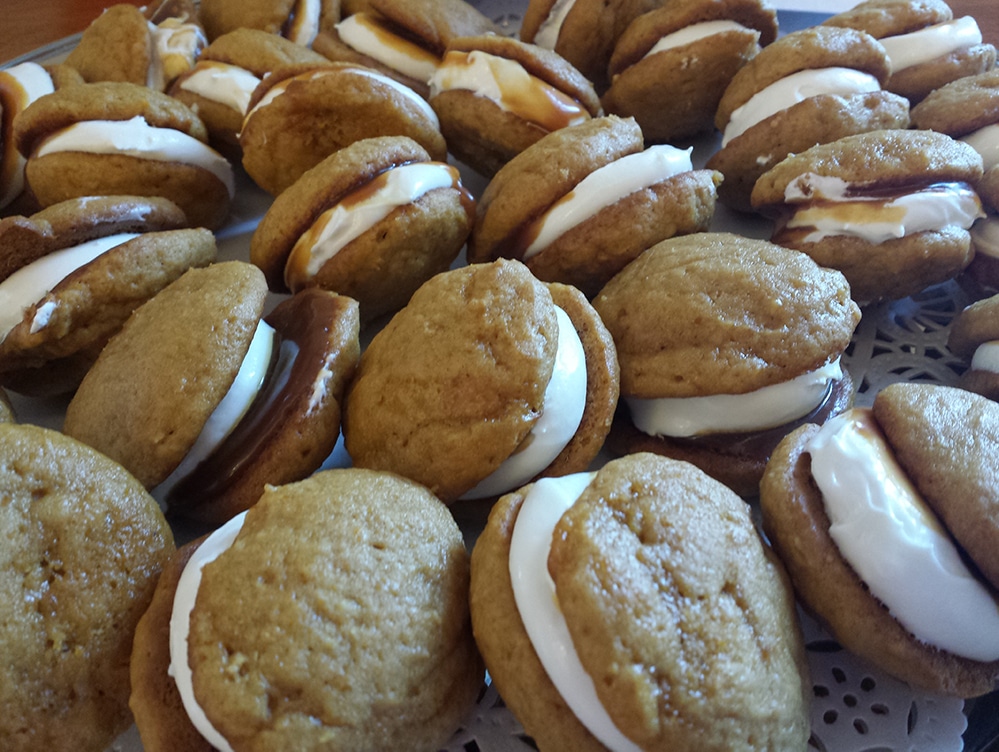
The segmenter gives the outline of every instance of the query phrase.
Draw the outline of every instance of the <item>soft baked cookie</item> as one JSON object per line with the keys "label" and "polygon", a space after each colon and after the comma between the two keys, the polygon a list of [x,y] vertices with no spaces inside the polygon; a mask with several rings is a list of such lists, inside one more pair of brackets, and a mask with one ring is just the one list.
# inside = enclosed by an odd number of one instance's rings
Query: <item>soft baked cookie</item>
{"label": "soft baked cookie", "polygon": [[358,140],[381,136],[407,136],[417,142],[437,161],[446,161],[447,148],[437,115],[422,97],[398,82],[364,66],[332,62],[324,65],[292,65],[279,68],[263,80],[252,97],[239,139],[243,154],[242,164],[250,176],[261,188],[276,196],[297,180],[302,174],[336,151]]}
{"label": "soft baked cookie", "polygon": [[468,246],[468,260],[477,263],[501,257],[521,259],[540,280],[570,283],[591,297],[615,274],[647,248],[668,237],[706,230],[714,214],[719,174],[710,170],[693,170],[689,151],[662,144],[645,150],[642,131],[634,120],[605,116],[551,133],[512,159],[490,180],[477,205],[475,225]]}
{"label": "soft baked cookie", "polygon": [[772,241],[805,252],[822,265],[841,270],[850,283],[854,299],[861,303],[907,296],[957,275],[971,262],[974,252],[968,229],[982,215],[981,203],[974,189],[982,174],[982,158],[972,147],[943,134],[924,130],[884,130],[855,135],[817,146],[786,158],[759,179],[750,198],[755,209],[777,218]]}
{"label": "soft baked cookie", "polygon": [[262,317],[267,289],[262,273],[248,262],[231,261],[191,270],[137,310],[101,353],[66,409],[64,431],[115,458],[164,501],[169,515],[219,523],[252,505],[265,485],[297,480],[313,472],[331,453],[338,437],[341,397],[359,356],[357,302],[313,288],[284,300],[267,315]]}
{"label": "soft baked cookie", "polygon": [[793,601],[782,567],[760,541],[744,501],[691,465],[650,454],[638,454],[609,462],[596,473],[544,479],[499,499],[472,553],[471,607],[474,632],[491,677],[502,698],[541,750],[804,750],[809,731],[807,668]]}
{"label": "soft baked cookie", "polygon": [[977,75],[963,77],[932,92],[911,110],[913,125],[918,128],[931,129],[967,142],[982,156],[984,173],[975,186],[982,203],[987,216],[979,219],[970,229],[976,254],[967,270],[967,275],[987,290],[999,290],[999,178],[999,70],[994,69]]}
{"label": "soft baked cookie", "polygon": [[132,723],[128,708],[130,656],[135,626],[151,600],[160,572],[174,551],[174,538],[156,502],[132,476],[98,452],[53,430],[3,422],[0,426],[0,484],[4,501],[0,529],[4,541],[0,571],[3,664],[0,682],[0,737],[7,752],[102,752]]}
{"label": "soft baked cookie", "polygon": [[456,38],[491,33],[500,33],[500,29],[474,6],[464,0],[370,0],[363,9],[347,14],[344,8],[344,17],[331,32],[321,32],[313,44],[314,49],[332,60],[357,63],[373,68],[398,80],[426,98],[429,94],[429,83],[449,43]]}
{"label": "soft baked cookie", "polygon": [[121,81],[148,86],[159,91],[166,91],[177,76],[191,69],[207,42],[206,38],[192,7],[189,13],[150,20],[148,11],[127,3],[108,6],[84,31],[79,41],[66,57],[66,64],[77,70],[86,82]]}
{"label": "soft baked cookie", "polygon": [[457,169],[446,163],[432,160],[425,150],[406,136],[362,139],[338,151],[307,172],[275,199],[255,230],[250,242],[250,260],[264,271],[270,288],[277,292],[297,291],[315,286],[349,296],[359,302],[362,323],[403,307],[413,292],[427,279],[448,269],[461,250],[471,230],[474,213],[474,199],[462,185]]}
{"label": "soft baked cookie", "polygon": [[192,69],[178,77],[167,92],[196,111],[205,124],[212,142],[229,151],[238,149],[238,136],[252,96],[260,82],[275,69],[286,65],[323,63],[326,59],[317,52],[279,36],[259,29],[239,28],[218,37],[203,50]]}
{"label": "soft baked cookie", "polygon": [[556,53],[538,46],[494,34],[458,38],[449,43],[442,60],[430,81],[429,101],[440,118],[442,132],[453,155],[483,175],[491,176],[514,156],[547,134],[565,127],[584,122],[602,113],[599,99],[592,85],[577,69]]}
{"label": "soft baked cookie", "polygon": [[761,0],[676,0],[638,17],[625,29],[614,48],[609,64],[610,87],[600,98],[605,112],[635,117],[648,141],[668,143],[714,129],[714,116],[723,92],[737,71],[778,35],[776,11]]}
{"label": "soft baked cookie", "polygon": [[948,335],[948,348],[968,361],[968,368],[959,378],[957,385],[995,400],[999,400],[999,294],[975,302],[964,308],[952,322]]}
{"label": "soft baked cookie", "polygon": [[791,32],[765,48],[736,73],[722,95],[715,117],[715,125],[722,133],[721,148],[710,157],[705,166],[719,171],[726,177],[718,192],[724,204],[742,211],[751,211],[750,195],[757,178],[788,155],[849,135],[876,129],[905,128],[909,125],[909,102],[904,98],[881,89],[891,70],[885,50],[871,35],[851,29],[819,26]]}
{"label": "soft baked cookie", "polygon": [[20,114],[14,127],[18,151],[28,160],[24,172],[31,191],[43,206],[82,196],[107,195],[164,196],[183,208],[191,224],[217,230],[226,219],[235,188],[233,170],[228,161],[208,145],[205,125],[190,108],[165,94],[137,84],[122,82],[99,82],[66,87],[38,99]]}
{"label": "soft baked cookie", "polygon": [[621,401],[607,447],[616,454],[649,451],[692,462],[742,495],[754,496],[770,451],[785,434],[805,420],[820,422],[851,404],[854,388],[840,361],[861,315],[850,295],[850,287],[840,272],[818,266],[807,255],[766,242],[724,233],[701,233],[665,240],[646,251],[611,280],[592,302],[614,338],[621,369]]}
{"label": "soft baked cookie", "polygon": [[764,529],[789,572],[800,602],[824,621],[838,641],[847,649],[897,677],[927,691],[969,697],[994,690],[999,679],[999,603],[995,592],[999,581],[999,470],[994,459],[999,451],[999,404],[964,390],[930,384],[902,383],[887,387],[876,395],[872,409],[850,410],[821,427],[804,426],[788,436],[775,451],[760,487]]}
{"label": "soft baked cookie", "polygon": [[448,504],[460,498],[492,498],[539,475],[560,475],[586,468],[599,451],[610,425],[618,391],[618,365],[609,333],[582,294],[568,285],[540,283],[519,261],[500,260],[489,264],[475,264],[439,274],[422,285],[365,349],[345,400],[343,429],[346,448],[355,466],[395,472],[424,484]]}
{"label": "soft baked cookie", "polygon": [[886,50],[891,63],[892,75],[884,84],[885,89],[902,95],[915,104],[933,90],[962,77],[981,73],[993,68],[996,62],[996,48],[984,42],[977,22],[969,15],[954,20],[952,9],[942,0],[866,0],[854,7],[824,20],[823,25],[853,28],[867,32],[879,40]]}
{"label": "soft baked cookie", "polygon": [[[208,538],[181,548],[166,569],[152,604],[140,622],[133,652],[131,705],[146,752],[174,750],[377,749],[438,750],[446,744],[476,700],[484,673],[472,636],[468,611],[469,558],[459,529],[445,506],[423,487],[390,474],[353,469],[325,471],[299,483],[267,488],[254,507]],[[201,717],[197,728],[189,718],[188,707]]]}
{"label": "soft baked cookie", "polygon": [[199,16],[210,41],[239,28],[252,28],[279,35],[303,46],[310,47],[318,34],[322,31],[331,29],[340,19],[340,0],[201,0],[199,7]]}
{"label": "soft baked cookie", "polygon": [[209,265],[217,256],[213,233],[203,228],[186,229],[187,220],[180,208],[165,199],[123,196],[71,199],[55,204],[29,217],[13,216],[0,220],[0,383],[13,390],[34,395],[71,392],[75,388],[109,338],[117,332],[133,310],[192,267]]}

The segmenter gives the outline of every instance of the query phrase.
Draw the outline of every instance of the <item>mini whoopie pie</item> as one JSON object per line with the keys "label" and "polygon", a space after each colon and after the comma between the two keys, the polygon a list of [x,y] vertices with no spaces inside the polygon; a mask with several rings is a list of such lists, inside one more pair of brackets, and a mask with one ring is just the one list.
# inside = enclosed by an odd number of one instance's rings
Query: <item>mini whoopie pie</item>
{"label": "mini whoopie pie", "polygon": [[395,472],[425,485],[448,504],[460,498],[490,499],[539,475],[560,475],[585,469],[598,453],[611,423],[618,392],[618,366],[611,337],[584,295],[569,285],[541,283],[521,262],[503,259],[487,264],[473,264],[436,275],[422,285],[403,308],[377,333],[363,353],[345,399],[343,426],[345,446],[355,466]]}
{"label": "mini whoopie pie", "polygon": [[614,48],[609,64],[610,86],[601,99],[605,112],[636,118],[648,142],[668,142],[713,130],[715,114],[722,94],[736,72],[765,46],[774,41],[778,31],[776,11],[761,0],[676,0],[638,17],[625,29]]}
{"label": "mini whoopie pie", "polygon": [[462,185],[457,169],[447,163],[431,160],[429,154],[414,140],[402,136],[362,139],[332,154],[306,173],[275,199],[251,237],[250,260],[262,269],[273,292],[295,292],[313,285],[346,295],[359,302],[362,323],[402,307],[423,282],[448,268],[460,252],[472,228],[475,201]]}
{"label": "mini whoopie pie", "polygon": [[429,101],[440,118],[442,132],[453,155],[488,178],[514,156],[547,134],[565,127],[583,122],[603,113],[599,99],[591,83],[577,69],[553,51],[494,33],[455,39],[446,48],[443,59],[430,81]]}
{"label": "mini whoopie pie", "polygon": [[133,723],[128,708],[130,658],[135,626],[151,601],[160,573],[174,552],[174,537],[158,505],[135,478],[99,452],[52,429],[4,422],[0,426],[0,487],[4,501],[0,529],[4,542],[0,583],[4,596],[0,604],[0,643],[5,657],[0,672],[0,737],[7,752],[102,752]]}
{"label": "mini whoopie pie", "polygon": [[359,356],[357,302],[317,289],[306,290],[279,303],[269,314],[263,316],[267,287],[262,273],[249,262],[231,261],[189,271],[133,313],[120,332],[105,347],[67,407],[63,430],[120,462],[165,503],[169,515],[220,524],[257,500],[264,485],[298,480],[314,471],[330,454],[338,438],[341,394]]}
{"label": "mini whoopie pie", "polygon": [[281,36],[306,47],[310,47],[318,34],[322,31],[331,29],[340,20],[340,0],[200,0],[199,17],[210,41],[239,28],[253,28]]}
{"label": "mini whoopie pie", "polygon": [[217,229],[226,219],[235,189],[233,170],[228,161],[207,144],[207,130],[198,116],[184,104],[163,93],[141,85],[124,82],[98,82],[66,87],[37,99],[16,119],[15,136],[19,151],[26,159],[25,174],[28,186],[42,206],[81,196],[110,195],[164,196],[183,208],[191,225]]}
{"label": "mini whoopie pie", "polygon": [[471,610],[474,633],[490,675],[504,701],[541,750],[802,750],[808,739],[808,672],[791,589],[782,567],[761,541],[743,499],[690,464],[652,454],[636,454],[609,462],[597,472],[543,479],[500,498],[472,552]]}
{"label": "mini whoopie pie", "polygon": [[663,144],[645,149],[642,130],[634,119],[605,116],[551,133],[514,158],[494,176],[479,199],[467,254],[470,262],[481,262],[503,257],[522,260],[538,279],[568,283],[592,297],[623,267],[650,246],[668,237],[706,230],[713,218],[720,174],[711,170],[693,170],[689,151]]}
{"label": "mini whoopie pie", "polygon": [[355,469],[324,470],[301,482],[265,488],[259,502],[208,537],[182,547],[166,567],[152,603],[138,626],[133,653],[131,706],[146,752],[232,750],[406,749],[433,752],[445,746],[475,702],[482,685],[484,669],[472,636],[468,607],[469,558],[459,529],[448,509],[425,488],[392,474]]}
{"label": "mini whoopie pie", "polygon": [[968,361],[968,368],[959,377],[956,385],[995,400],[999,400],[999,294],[969,304],[954,318],[948,333],[948,346],[950,350]]}
{"label": "mini whoopie pie", "polygon": [[727,206],[744,211],[751,211],[750,195],[757,178],[788,155],[847,135],[878,129],[909,127],[909,103],[906,99],[881,88],[892,70],[883,47],[871,36],[855,29],[818,26],[788,33],[764,49],[735,74],[721,97],[714,121],[722,135],[721,148],[710,157],[705,166],[720,171],[725,177],[718,196]]}
{"label": "mini whoopie pie", "polygon": [[75,388],[110,337],[117,332],[133,310],[192,267],[209,265],[216,257],[215,237],[205,228],[186,229],[187,220],[181,209],[167,199],[124,196],[109,196],[65,200],[29,216],[11,216],[0,220],[0,383],[15,391],[36,395],[71,392]]}
{"label": "mini whoopie pie", "polygon": [[981,31],[973,17],[967,16],[955,19],[951,7],[943,0],[866,0],[823,21],[823,25],[854,28],[869,33],[883,45],[891,62],[892,74],[884,84],[884,89],[900,94],[915,104],[933,90],[962,77],[982,73],[994,67],[997,55],[995,46],[983,42]]}
{"label": "mini whoopie pie", "polygon": [[358,63],[375,69],[398,80],[426,98],[429,94],[429,82],[442,58],[449,43],[455,38],[500,32],[500,28],[466,0],[370,0],[362,10],[348,14],[344,8],[344,17],[331,32],[320,32],[312,47],[331,60]]}
{"label": "mini whoopie pie", "polygon": [[872,408],[855,408],[819,427],[806,424],[788,436],[775,451],[762,481],[760,501],[765,532],[787,568],[801,603],[818,617],[845,648],[900,679],[931,692],[970,697],[993,691],[999,681],[999,557],[999,465],[999,404],[962,389],[931,384],[896,383],[877,393]]}
{"label": "mini whoopie pie", "polygon": [[968,228],[984,213],[974,187],[982,176],[982,158],[971,146],[934,131],[894,129],[849,136],[791,155],[763,175],[753,189],[751,200],[756,210],[777,218],[772,241],[805,252],[822,265],[841,270],[848,280],[855,299],[860,303],[904,297],[951,278],[967,267],[975,254]]}
{"label": "mini whoopie pie", "polygon": [[264,190],[276,196],[297,180],[306,171],[334,152],[358,140],[381,136],[407,136],[417,142],[437,161],[446,161],[447,149],[436,114],[423,98],[404,85],[372,69],[355,64],[330,62],[322,65],[287,65],[277,69],[264,79],[253,94],[239,139],[243,154],[242,163],[250,177]]}
{"label": "mini whoopie pie", "polygon": [[645,450],[691,462],[745,496],[754,496],[771,450],[784,435],[805,420],[819,423],[853,403],[852,381],[840,362],[861,315],[840,272],[821,267],[804,254],[764,241],[723,233],[701,233],[665,240],[646,251],[611,280],[592,302],[614,338],[621,370],[621,400],[607,446],[615,455]]}

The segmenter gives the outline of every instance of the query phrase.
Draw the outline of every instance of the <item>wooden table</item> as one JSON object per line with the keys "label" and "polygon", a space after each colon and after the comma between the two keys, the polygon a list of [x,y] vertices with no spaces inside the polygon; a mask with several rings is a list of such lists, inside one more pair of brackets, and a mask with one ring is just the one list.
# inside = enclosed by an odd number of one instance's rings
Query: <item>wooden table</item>
{"label": "wooden table", "polygon": [[[7,61],[43,45],[81,31],[106,7],[114,4],[113,0],[3,0],[0,16],[0,61]],[[999,9],[995,0],[948,0],[956,15],[970,14],[976,17],[986,40],[999,46]],[[147,0],[121,0],[142,6]],[[816,0],[816,7],[821,7],[821,0]]]}

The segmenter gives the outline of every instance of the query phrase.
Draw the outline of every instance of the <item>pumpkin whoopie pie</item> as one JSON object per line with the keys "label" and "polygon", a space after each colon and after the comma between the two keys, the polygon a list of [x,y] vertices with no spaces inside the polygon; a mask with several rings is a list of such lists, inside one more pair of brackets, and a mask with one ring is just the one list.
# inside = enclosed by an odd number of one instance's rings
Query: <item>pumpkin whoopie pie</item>
{"label": "pumpkin whoopie pie", "polygon": [[553,132],[521,153],[496,174],[482,194],[476,208],[476,220],[468,247],[468,261],[481,262],[503,257],[522,260],[540,280],[570,283],[591,297],[624,266],[649,247],[668,237],[706,230],[713,218],[720,175],[712,170],[693,170],[689,151],[662,144],[645,149],[642,131],[634,119],[606,116]]}
{"label": "pumpkin whoopie pie", "polygon": [[340,0],[200,0],[199,17],[210,41],[239,28],[253,28],[281,36],[309,48],[319,33],[331,29],[340,20]]}
{"label": "pumpkin whoopie pie", "polygon": [[669,143],[714,129],[714,118],[722,94],[736,72],[765,46],[774,41],[778,31],[776,11],[761,0],[676,0],[636,18],[618,39],[609,63],[610,86],[601,99],[604,111],[618,115],[634,117],[641,127],[647,141]]}
{"label": "pumpkin whoopie pie", "polygon": [[583,122],[602,113],[599,99],[592,85],[578,70],[556,53],[538,46],[494,34],[454,39],[445,50],[443,59],[430,81],[429,101],[440,118],[442,132],[453,155],[488,178],[514,156],[547,134],[565,127]]}
{"label": "pumpkin whoopie pie", "polygon": [[962,77],[982,73],[994,67],[997,55],[995,46],[983,42],[981,31],[973,17],[967,16],[955,19],[951,7],[943,0],[866,0],[823,21],[823,25],[854,28],[871,34],[885,47],[891,64],[892,74],[884,84],[884,89],[903,95],[914,105],[933,90]]}
{"label": "pumpkin whoopie pie", "polygon": [[338,151],[307,172],[275,199],[253,234],[250,245],[250,260],[264,271],[273,292],[293,292],[315,286],[349,296],[359,302],[362,323],[403,307],[416,289],[429,278],[448,269],[462,249],[473,225],[474,202],[453,165],[432,160],[427,152],[413,140],[402,136],[362,139]]}
{"label": "pumpkin whoopie pie", "polygon": [[750,195],[758,177],[790,154],[849,135],[876,129],[905,128],[909,126],[909,103],[904,97],[882,90],[891,70],[885,50],[872,36],[854,29],[818,26],[788,33],[764,49],[735,74],[721,97],[714,121],[722,135],[721,146],[707,161],[706,166],[719,171],[726,177],[719,190],[720,201],[740,211],[751,211]]}
{"label": "pumpkin whoopie pie", "polygon": [[474,631],[492,680],[509,708],[542,750],[801,750],[807,746],[810,685],[793,598],[784,570],[759,537],[744,500],[691,465],[652,454],[636,454],[608,462],[598,472],[543,479],[500,498],[472,552],[471,612]]}
{"label": "pumpkin whoopie pie", "polygon": [[380,136],[407,136],[418,142],[436,161],[446,161],[447,149],[436,114],[423,98],[404,85],[367,67],[354,64],[330,62],[322,65],[289,65],[277,69],[262,81],[252,97],[239,139],[243,154],[242,164],[252,179],[264,190],[276,196],[297,180],[306,171],[336,151],[358,140]]}
{"label": "pumpkin whoopie pie", "polygon": [[982,176],[982,158],[971,146],[931,130],[883,130],[848,136],[789,156],[761,177],[752,191],[752,204],[758,211],[778,218],[772,241],[805,252],[821,265],[841,270],[850,283],[854,299],[861,303],[905,297],[958,275],[975,255],[968,228],[984,213],[974,187]]}
{"label": "pumpkin whoopie pie", "polygon": [[851,298],[849,286],[841,273],[820,267],[805,254],[764,241],[723,233],[701,233],[665,240],[649,249],[615,276],[592,302],[614,338],[621,370],[621,401],[607,445],[615,455],[645,450],[691,462],[745,496],[755,496],[769,454],[780,439],[803,421],[821,422],[853,403],[853,384],[840,362],[861,315]]}
{"label": "pumpkin whoopie pie", "polygon": [[0,383],[14,391],[36,395],[72,392],[105,344],[120,328],[133,310],[192,267],[209,265],[216,257],[215,237],[205,228],[186,229],[187,219],[179,207],[165,199],[122,196],[68,199],[29,216],[11,216],[0,220],[0,376]]}
{"label": "pumpkin whoopie pie", "polygon": [[618,394],[618,367],[610,335],[581,292],[567,285],[541,283],[519,262],[502,259],[489,264],[474,264],[445,272],[426,281],[365,349],[345,400],[343,429],[346,448],[355,466],[395,472],[426,485],[448,504],[461,498],[490,499],[539,475],[560,475],[585,469],[598,453],[609,428]]}
{"label": "pumpkin whoopie pie", "polygon": [[993,691],[999,681],[999,480],[999,404],[965,390],[931,384],[896,383],[876,394],[872,408],[855,408],[819,427],[806,424],[788,436],[775,450],[760,487],[764,530],[789,572],[800,602],[817,616],[845,648],[898,678],[930,692],[969,697]]}
{"label": "pumpkin whoopie pie", "polygon": [[473,705],[482,687],[483,669],[471,632],[468,608],[469,559],[460,530],[446,507],[424,487],[391,474],[354,469],[326,470],[298,483],[267,487],[252,508],[210,535],[182,547],[167,565],[152,603],[137,628],[131,667],[131,708],[146,752],[269,749],[439,750],[445,746]]}
{"label": "pumpkin whoopie pie", "polygon": [[948,335],[948,346],[950,350],[968,361],[968,369],[958,378],[958,386],[999,401],[999,294],[975,302],[964,308],[952,322]]}
{"label": "pumpkin whoopie pie", "polygon": [[19,151],[26,159],[25,173],[28,186],[43,207],[70,198],[99,195],[164,196],[183,208],[191,225],[217,229],[226,219],[235,190],[233,170],[228,161],[208,145],[205,125],[190,108],[169,96],[142,85],[123,82],[99,82],[66,87],[38,99],[22,112],[15,124],[15,137]]}
{"label": "pumpkin whoopie pie", "polygon": [[191,270],[135,311],[117,336],[110,341],[84,379],[66,410],[64,431],[115,458],[164,501],[169,515],[219,523],[252,505],[266,484],[298,480],[316,470],[331,452],[338,438],[341,394],[358,358],[358,325],[356,301],[315,289],[289,297],[263,317],[267,287],[262,273],[249,262],[231,261]]}

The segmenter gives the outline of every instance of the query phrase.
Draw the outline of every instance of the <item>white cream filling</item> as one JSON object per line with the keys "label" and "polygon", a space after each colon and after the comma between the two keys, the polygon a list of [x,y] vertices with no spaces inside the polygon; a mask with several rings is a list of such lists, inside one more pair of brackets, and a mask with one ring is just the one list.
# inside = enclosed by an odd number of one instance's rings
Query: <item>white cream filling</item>
{"label": "white cream filling", "polygon": [[226,106],[245,116],[253,92],[261,80],[253,73],[239,66],[213,61],[203,61],[196,66],[193,72],[180,83],[181,89]]}
{"label": "white cream filling", "polygon": [[987,171],[999,165],[999,124],[992,124],[983,127],[959,139],[968,144],[977,151],[983,160],[983,169]]}
{"label": "white cream filling", "polygon": [[463,499],[484,498],[501,494],[525,484],[552,463],[576,433],[585,410],[587,391],[587,380],[585,356],[582,344],[571,320],[564,311],[556,306],[556,314],[558,321],[558,345],[552,375],[546,388],[542,413],[535,423],[524,443],[495,470],[464,495]]}
{"label": "white cream filling", "polygon": [[973,660],[988,661],[999,660],[999,604],[986,587],[970,573],[950,537],[928,507],[894,457],[869,410],[856,408],[828,421],[805,447],[811,458],[811,473],[820,490],[831,525],[829,532],[841,554],[893,617],[918,639],[930,645]]}
{"label": "white cream filling", "polygon": [[536,482],[522,503],[512,532],[508,565],[515,600],[521,620],[537,655],[551,681],[576,717],[601,743],[614,752],[636,752],[641,749],[628,739],[616,726],[599,699],[592,679],[581,663],[559,605],[554,583],[548,571],[548,558],[555,527],[559,520],[592,481],[595,473],[581,473],[558,478],[545,478]]}
{"label": "white cream filling", "polygon": [[209,417],[196,440],[184,458],[171,474],[154,489],[154,496],[164,500],[175,485],[196,469],[231,433],[246,414],[261,388],[268,373],[276,341],[276,331],[262,319],[258,323],[247,352],[230,388]]}
{"label": "white cream filling", "polygon": [[548,246],[564,233],[580,224],[600,211],[633,193],[661,182],[675,175],[692,170],[691,149],[682,150],[668,145],[657,145],[640,152],[628,155],[605,165],[587,176],[543,215],[538,233],[525,251],[524,260],[531,258]]}
{"label": "white cream filling", "polygon": [[539,27],[532,41],[535,45],[551,50],[555,49],[564,20],[574,5],[575,0],[556,0],[546,18]]}
{"label": "white cream filling", "polygon": [[59,152],[83,152],[101,154],[120,154],[145,159],[180,163],[196,166],[209,171],[225,184],[230,197],[235,195],[234,173],[231,164],[216,151],[196,138],[176,129],[150,126],[141,115],[126,121],[81,121],[62,129],[45,139],[35,154],[40,157]]}
{"label": "white cream filling", "polygon": [[970,365],[972,370],[981,371],[999,374],[999,340],[982,343],[977,347],[972,357]]}
{"label": "white cream filling", "polygon": [[[663,51],[685,46],[717,34],[735,31],[748,31],[746,27],[732,20],[722,19],[691,24],[661,38],[649,51],[644,57],[649,57]],[[758,31],[752,30],[758,39],[760,35]]]}
{"label": "white cream filling", "polygon": [[707,396],[680,398],[647,398],[625,397],[633,423],[642,432],[652,436],[689,437],[706,434],[756,431],[779,426],[807,415],[822,403],[833,381],[842,377],[840,358],[820,368],[785,382],[771,385],[743,394],[722,394]]}
{"label": "white cream filling", "polygon": [[439,61],[432,53],[405,39],[391,34],[378,26],[374,20],[366,13],[358,13],[347,17],[337,24],[336,29],[342,41],[351,48],[378,61],[386,66],[422,83],[428,82],[435,72]]}
{"label": "white cream filling", "polygon": [[[41,65],[33,62],[25,62],[7,69],[0,71],[0,87],[10,93],[8,97],[3,98],[2,106],[11,118],[28,107],[35,100],[54,91],[54,85],[50,75]],[[0,208],[7,205],[24,191],[24,171],[25,159],[17,149],[11,133],[1,133],[0,138],[0,146],[2,146],[2,171],[0,171]]]}
{"label": "white cream filling", "polygon": [[982,43],[982,35],[975,19],[969,16],[929,26],[911,33],[878,39],[888,54],[893,73],[945,56],[960,49]]}
{"label": "white cream filling", "polygon": [[319,31],[321,12],[321,0],[297,0],[294,9],[294,17],[288,36],[289,40],[306,47],[311,47]]}
{"label": "white cream filling", "polygon": [[723,147],[754,125],[806,99],[821,95],[849,95],[879,91],[881,87],[876,77],[855,69],[839,67],[803,70],[780,79],[755,94],[745,103],[734,110],[724,130],[722,142]]}
{"label": "white cream filling", "polygon": [[976,254],[999,259],[999,217],[993,216],[987,216],[975,222],[970,231]]}
{"label": "white cream filling", "polygon": [[152,52],[149,68],[147,72],[147,87],[162,91],[177,77],[193,67],[200,53],[206,45],[207,41],[201,28],[195,24],[182,22],[175,18],[169,18],[158,24],[148,23],[150,33]]}
{"label": "white cream filling", "polygon": [[285,282],[294,293],[317,274],[321,268],[345,246],[366,232],[396,209],[412,203],[432,190],[454,186],[457,182],[457,172],[446,163],[426,162],[400,165],[383,173],[385,179],[382,187],[361,201],[343,201],[321,214],[313,227],[321,228],[317,234],[310,230],[297,241],[286,263]]}
{"label": "white cream filling", "polygon": [[[96,239],[67,248],[60,249],[48,254],[17,270],[0,283],[0,341],[6,338],[12,329],[21,322],[27,309],[39,301],[60,282],[76,270],[86,265],[107,251],[137,236],[137,233],[121,233]],[[33,330],[37,331],[47,320],[53,310],[50,309],[32,323]]]}
{"label": "white cream filling", "polygon": [[179,579],[173,602],[173,607],[170,621],[169,642],[170,661],[169,675],[173,677],[185,710],[189,719],[204,739],[220,752],[233,752],[231,745],[213,726],[194,695],[193,674],[189,661],[188,649],[191,613],[195,605],[204,567],[230,548],[243,525],[246,513],[242,512],[207,537],[190,558]]}

